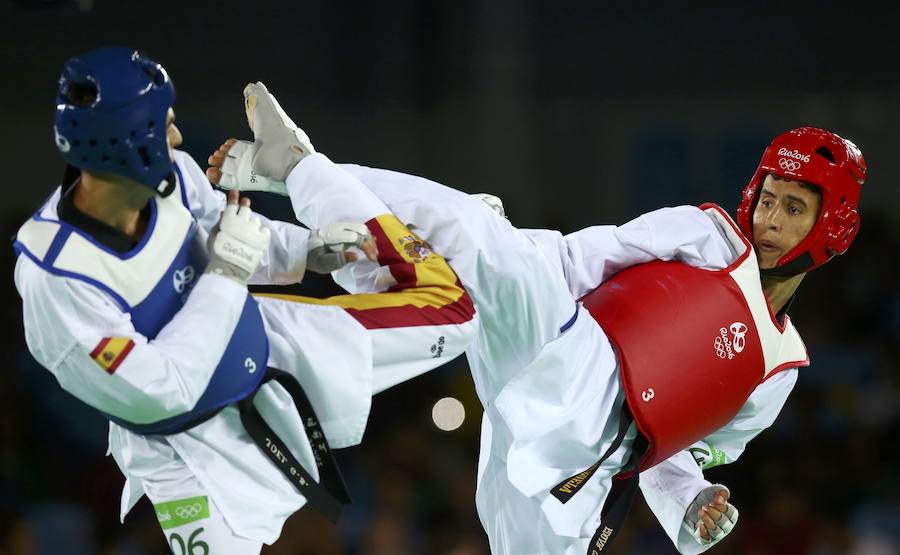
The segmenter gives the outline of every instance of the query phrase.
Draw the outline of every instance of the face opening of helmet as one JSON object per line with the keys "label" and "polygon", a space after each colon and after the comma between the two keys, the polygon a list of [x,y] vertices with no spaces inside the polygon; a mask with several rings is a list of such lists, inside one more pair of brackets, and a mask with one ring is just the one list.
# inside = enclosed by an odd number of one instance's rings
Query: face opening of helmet
{"label": "face opening of helmet", "polygon": [[[788,277],[808,272],[824,264],[836,255],[845,253],[860,229],[858,207],[861,186],[866,182],[867,166],[862,153],[854,143],[827,130],[813,127],[799,127],[785,132],[775,137],[764,152],[760,164],[743,191],[737,211],[737,222],[745,236],[757,243],[759,235],[756,210],[759,206],[760,192],[764,182],[772,174],[801,183],[811,184],[818,189],[817,202],[819,206],[813,228],[807,233],[807,237],[782,256],[775,267],[761,270],[766,275]],[[808,190],[801,189],[802,193],[809,194]]]}
{"label": "face opening of helmet", "polygon": [[753,239],[760,268],[765,270],[775,268],[783,257],[809,236],[819,221],[822,207],[822,190],[817,186],[770,173],[766,175],[759,187],[758,199],[754,208],[752,219]]}

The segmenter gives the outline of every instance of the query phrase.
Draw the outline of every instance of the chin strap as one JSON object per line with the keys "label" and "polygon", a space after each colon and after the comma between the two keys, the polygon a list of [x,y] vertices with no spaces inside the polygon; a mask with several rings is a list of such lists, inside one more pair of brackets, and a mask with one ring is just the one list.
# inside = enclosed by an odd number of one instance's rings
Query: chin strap
{"label": "chin strap", "polygon": [[762,276],[784,277],[790,277],[805,273],[812,269],[815,265],[812,255],[807,251],[794,260],[783,265],[768,269],[759,269]]}
{"label": "chin strap", "polygon": [[156,189],[157,193],[163,198],[167,197],[173,193],[176,187],[176,176],[174,171],[171,171],[158,185]]}

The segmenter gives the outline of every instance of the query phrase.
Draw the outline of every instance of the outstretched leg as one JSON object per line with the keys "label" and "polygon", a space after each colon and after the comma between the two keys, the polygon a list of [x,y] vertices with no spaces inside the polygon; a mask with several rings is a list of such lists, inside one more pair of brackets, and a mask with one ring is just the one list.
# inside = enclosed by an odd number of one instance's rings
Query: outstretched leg
{"label": "outstretched leg", "polygon": [[[574,315],[575,304],[559,269],[551,265],[529,239],[476,197],[423,178],[386,170],[348,165],[343,167],[382,200],[395,215],[423,238],[434,250],[445,257],[474,301],[480,320],[477,354],[470,352],[470,364],[483,402],[490,402],[507,381],[533,360],[544,345],[559,336],[560,330]],[[359,264],[336,273],[335,279],[349,291],[370,290],[377,286],[377,279],[365,274],[366,264]],[[289,181],[292,191],[314,187],[314,183],[305,181],[303,171],[297,171]]]}
{"label": "outstretched leg", "polygon": [[[369,222],[391,211],[448,261],[472,297],[480,315],[481,329],[477,347],[469,357],[479,394],[488,404],[500,389],[535,357],[543,345],[556,338],[577,311],[560,269],[551,265],[530,240],[482,203],[469,195],[424,179],[393,172],[348,166],[349,172],[337,166],[321,154],[316,154],[306,134],[295,125],[261,83],[245,88],[246,110],[256,139],[237,163],[238,184],[262,176],[284,183],[273,188],[288,194],[298,220],[311,229],[342,221]],[[369,266],[368,271],[355,274],[352,285],[338,275],[339,283],[352,292],[384,291],[384,285],[393,286],[391,272]],[[417,248],[413,242],[392,244],[394,249]]]}

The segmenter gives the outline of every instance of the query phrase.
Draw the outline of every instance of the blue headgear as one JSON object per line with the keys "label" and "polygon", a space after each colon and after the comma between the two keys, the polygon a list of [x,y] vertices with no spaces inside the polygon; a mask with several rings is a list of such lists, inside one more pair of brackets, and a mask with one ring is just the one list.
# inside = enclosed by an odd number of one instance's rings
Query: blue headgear
{"label": "blue headgear", "polygon": [[59,80],[54,131],[57,146],[68,164],[84,169],[108,172],[130,178],[166,196],[174,190],[175,180],[166,140],[166,116],[175,99],[174,86],[162,66],[131,49],[115,47],[102,47],[67,60]]}

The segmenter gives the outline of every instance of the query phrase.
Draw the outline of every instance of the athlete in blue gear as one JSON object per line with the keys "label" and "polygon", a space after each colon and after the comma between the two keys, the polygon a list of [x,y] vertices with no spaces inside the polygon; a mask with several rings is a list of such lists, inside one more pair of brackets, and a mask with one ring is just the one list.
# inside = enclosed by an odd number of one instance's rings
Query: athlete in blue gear
{"label": "athlete in blue gear", "polygon": [[[355,192],[354,208],[324,202],[313,231],[253,214],[248,200],[213,190],[196,161],[177,149],[182,137],[175,123],[173,83],[161,65],[127,48],[101,48],[68,60],[60,79],[55,126],[56,143],[68,167],[62,184],[17,234],[15,283],[22,298],[26,341],[33,356],[72,394],[110,418],[110,451],[126,478],[122,502],[122,518],[144,494],[153,502],[162,528],[174,552],[253,555],[278,538],[285,519],[306,503],[333,519],[348,498],[329,450],[360,443],[373,394],[451,360],[465,348],[474,327],[472,303],[441,256],[413,248],[420,243],[373,194],[357,195],[353,177],[322,158],[313,179],[339,197],[349,188]],[[247,283],[289,284],[299,282],[308,268],[329,273],[359,256],[378,261],[395,287],[385,294],[312,299],[248,294]],[[430,346],[442,339],[443,355],[435,359]]]}

